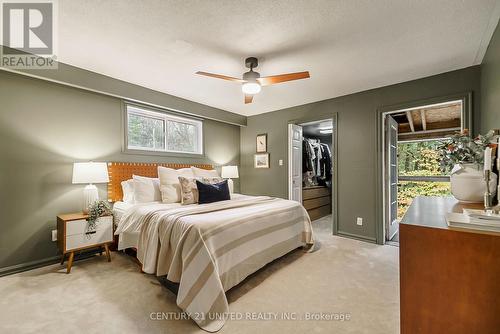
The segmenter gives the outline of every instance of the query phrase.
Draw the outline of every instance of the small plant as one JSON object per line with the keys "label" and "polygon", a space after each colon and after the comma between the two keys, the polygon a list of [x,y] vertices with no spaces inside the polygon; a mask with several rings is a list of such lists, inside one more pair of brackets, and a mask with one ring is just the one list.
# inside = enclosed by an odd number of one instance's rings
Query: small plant
{"label": "small plant", "polygon": [[455,134],[448,140],[438,147],[439,151],[439,158],[440,170],[443,172],[449,172],[456,164],[471,163],[478,164],[483,163],[484,157],[484,149],[490,145],[490,142],[494,135],[493,129],[484,135],[480,135],[475,138],[471,138],[467,129],[462,130],[464,131]]}
{"label": "small plant", "polygon": [[112,215],[112,211],[111,208],[107,202],[100,200],[99,200],[89,205],[89,210],[88,227],[89,231],[92,231],[96,229],[96,222],[99,217],[107,216]]}

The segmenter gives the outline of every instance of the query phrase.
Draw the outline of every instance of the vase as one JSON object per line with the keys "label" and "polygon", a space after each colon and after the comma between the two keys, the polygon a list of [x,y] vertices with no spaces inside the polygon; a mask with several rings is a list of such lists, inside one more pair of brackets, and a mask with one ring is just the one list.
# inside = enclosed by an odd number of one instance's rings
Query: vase
{"label": "vase", "polygon": [[[469,163],[465,163],[463,164],[455,165],[450,176],[451,192],[455,198],[461,202],[472,203],[476,203],[483,202],[486,189],[486,185],[484,179],[484,175],[483,166],[479,164]],[[491,172],[490,190],[493,195],[496,193],[497,185],[497,175]]]}

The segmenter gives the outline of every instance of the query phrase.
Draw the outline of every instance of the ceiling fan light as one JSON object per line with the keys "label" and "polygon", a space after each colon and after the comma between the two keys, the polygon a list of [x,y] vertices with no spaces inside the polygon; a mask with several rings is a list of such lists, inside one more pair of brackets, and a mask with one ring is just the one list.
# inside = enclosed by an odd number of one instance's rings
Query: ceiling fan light
{"label": "ceiling fan light", "polygon": [[242,89],[243,93],[253,95],[259,93],[261,90],[261,85],[255,82],[247,82],[242,85]]}

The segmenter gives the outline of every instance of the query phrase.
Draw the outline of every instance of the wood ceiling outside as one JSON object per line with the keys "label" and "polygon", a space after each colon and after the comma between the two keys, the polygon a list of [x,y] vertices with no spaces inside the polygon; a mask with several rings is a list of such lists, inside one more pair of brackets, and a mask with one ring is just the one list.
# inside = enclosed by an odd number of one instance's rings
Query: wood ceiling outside
{"label": "wood ceiling outside", "polygon": [[447,137],[460,130],[461,124],[461,113],[462,109],[461,102],[455,102],[446,104],[410,110],[392,115],[398,124],[398,140],[405,140],[428,139]]}

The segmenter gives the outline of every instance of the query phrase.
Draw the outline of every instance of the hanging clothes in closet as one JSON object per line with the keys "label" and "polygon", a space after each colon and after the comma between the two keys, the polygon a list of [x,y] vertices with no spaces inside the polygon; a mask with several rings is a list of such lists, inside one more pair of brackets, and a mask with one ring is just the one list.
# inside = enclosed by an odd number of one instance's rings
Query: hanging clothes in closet
{"label": "hanging clothes in closet", "polygon": [[331,152],[330,148],[327,144],[321,143],[320,144],[320,148],[322,153],[320,161],[320,172],[321,172],[318,179],[318,184],[320,185],[324,185],[330,188],[331,187],[332,171],[332,167]]}
{"label": "hanging clothes in closet", "polygon": [[332,170],[331,151],[328,145],[322,143],[317,139],[312,139],[304,137],[302,145],[303,149],[303,186],[312,186],[319,185],[331,187],[331,174]]}

